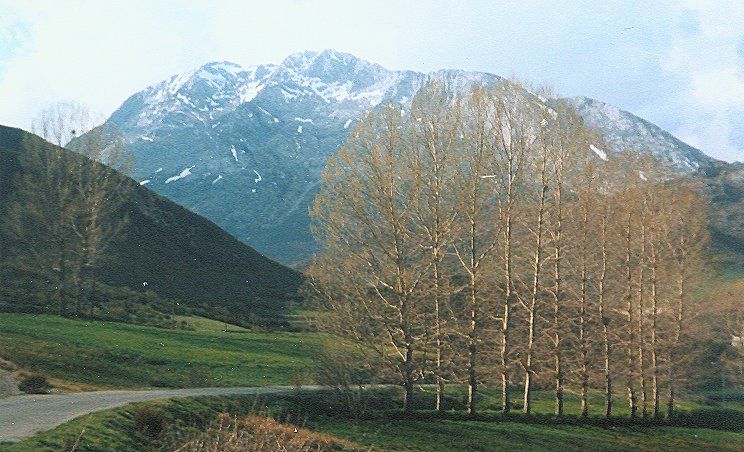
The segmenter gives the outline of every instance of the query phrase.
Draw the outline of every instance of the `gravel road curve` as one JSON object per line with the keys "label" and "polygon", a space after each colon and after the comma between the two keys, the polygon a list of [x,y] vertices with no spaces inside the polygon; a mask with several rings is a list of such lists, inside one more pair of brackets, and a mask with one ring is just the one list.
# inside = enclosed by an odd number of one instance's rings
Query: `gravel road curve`
{"label": "gravel road curve", "polygon": [[[263,387],[207,388],[142,390],[134,391],[102,391],[48,395],[21,395],[0,399],[0,441],[18,441],[42,431],[48,430],[77,417],[93,412],[112,408],[139,401],[197,396],[218,395],[267,394],[296,389],[289,386]],[[313,386],[302,386],[302,390],[319,390],[323,387]]]}

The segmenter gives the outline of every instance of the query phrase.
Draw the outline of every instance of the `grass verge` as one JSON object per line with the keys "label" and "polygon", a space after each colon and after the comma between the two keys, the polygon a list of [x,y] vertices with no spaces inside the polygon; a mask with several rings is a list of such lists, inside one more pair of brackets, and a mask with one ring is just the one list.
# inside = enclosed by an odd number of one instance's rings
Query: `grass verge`
{"label": "grass verge", "polygon": [[44,315],[0,314],[0,357],[11,361],[21,368],[55,379],[98,387],[128,388],[147,387],[177,387],[281,385],[297,383],[293,379],[309,365],[321,342],[321,336],[313,333],[257,333],[245,332],[238,334],[213,331],[214,325],[201,324],[195,331],[165,329],[112,322],[91,322]]}

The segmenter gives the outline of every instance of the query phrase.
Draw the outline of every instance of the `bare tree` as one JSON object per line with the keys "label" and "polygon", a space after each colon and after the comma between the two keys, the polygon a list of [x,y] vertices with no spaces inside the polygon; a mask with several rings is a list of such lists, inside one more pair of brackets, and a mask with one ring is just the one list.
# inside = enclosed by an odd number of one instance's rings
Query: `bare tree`
{"label": "bare tree", "polygon": [[48,284],[55,295],[59,315],[68,315],[70,286],[73,270],[73,251],[71,226],[74,216],[74,192],[70,169],[74,165],[71,161],[73,156],[60,149],[46,148],[34,139],[28,138],[24,144],[24,152],[19,157],[21,172],[16,184],[15,196],[6,214],[3,225],[13,239],[17,250],[13,264],[21,270],[36,276]]}
{"label": "bare tree", "polygon": [[[120,140],[111,134],[104,135],[104,128],[97,128],[76,139],[74,149],[88,160],[82,161],[76,168],[75,199],[76,203],[72,229],[75,238],[78,281],[76,294],[81,305],[87,305],[88,317],[92,320],[94,316],[94,297],[95,285],[94,270],[110,245],[119,236],[128,219],[120,209],[130,186],[124,177],[111,169],[114,168],[122,173],[127,173],[130,164]],[[108,167],[98,162],[105,162]]]}
{"label": "bare tree", "polygon": [[716,315],[719,320],[722,333],[722,340],[725,345],[725,350],[722,356],[723,371],[727,374],[725,376],[729,383],[733,383],[737,387],[744,387],[744,277],[739,280],[720,294],[720,303],[717,307]]}
{"label": "bare tree", "polygon": [[465,363],[467,388],[467,412],[472,415],[476,413],[476,401],[478,382],[478,372],[480,348],[483,343],[482,333],[484,325],[483,317],[486,313],[484,303],[487,296],[484,289],[485,282],[484,265],[495,249],[499,231],[492,220],[496,216],[490,182],[493,168],[493,163],[487,147],[489,103],[487,90],[477,87],[468,96],[464,104],[463,131],[463,149],[461,155],[461,163],[458,167],[455,187],[458,201],[458,233],[454,238],[453,249],[467,280],[462,290],[466,295],[466,305],[464,309],[465,325],[463,330],[467,351]]}
{"label": "bare tree", "polygon": [[689,324],[694,317],[693,307],[691,303],[691,286],[693,281],[701,275],[701,268],[703,263],[702,252],[709,240],[705,216],[706,207],[699,193],[686,187],[682,187],[675,191],[674,201],[666,203],[670,210],[668,219],[665,225],[666,231],[666,242],[670,259],[670,277],[673,282],[673,303],[672,310],[674,314],[671,339],[668,349],[668,391],[666,417],[673,417],[676,407],[676,391],[678,387],[685,346],[689,346]]}
{"label": "bare tree", "polygon": [[422,307],[418,289],[430,266],[421,237],[410,230],[412,221],[408,188],[411,184],[402,150],[405,145],[403,117],[399,109],[391,106],[372,113],[362,120],[338,155],[328,162],[319,194],[311,210],[316,237],[324,245],[324,251],[308,272],[326,301],[326,309],[339,320],[333,329],[336,334],[362,341],[367,346],[376,349],[382,359],[400,375],[405,390],[404,411],[413,411],[414,384],[417,378],[417,353],[421,351],[421,339],[424,328],[421,321]]}
{"label": "bare tree", "polygon": [[535,163],[535,173],[539,179],[537,201],[537,211],[533,226],[527,227],[534,239],[534,247],[532,263],[532,277],[529,300],[523,304],[527,312],[528,318],[528,330],[526,350],[523,364],[524,372],[523,410],[524,414],[531,414],[533,382],[535,371],[533,367],[534,351],[538,325],[538,304],[541,299],[544,284],[542,278],[542,270],[545,263],[545,225],[547,205],[550,187],[550,179],[549,162],[555,137],[554,132],[544,125],[553,124],[549,114],[543,112],[540,124],[542,125],[539,138],[539,153]]}
{"label": "bare tree", "polygon": [[604,182],[600,182],[599,213],[599,242],[600,266],[598,279],[597,300],[598,315],[602,331],[602,343],[605,405],[604,414],[607,418],[611,417],[613,405],[613,393],[612,348],[613,342],[610,337],[610,326],[611,322],[610,311],[608,304],[610,292],[608,286],[608,276],[613,269],[610,265],[613,244],[609,235],[613,213],[614,204],[610,199],[611,182],[604,173],[601,177]]}
{"label": "bare tree", "polygon": [[433,301],[435,365],[434,373],[436,388],[435,410],[441,410],[445,381],[443,330],[443,314],[447,302],[443,258],[452,241],[452,227],[456,218],[455,209],[456,205],[453,187],[455,172],[452,158],[458,154],[461,137],[461,118],[459,100],[440,83],[433,83],[419,91],[412,104],[411,114],[414,119],[410,124],[408,146],[404,152],[409,161],[412,179],[411,195],[415,226],[421,229],[424,247],[430,250],[431,292]]}
{"label": "bare tree", "polygon": [[[75,313],[80,315],[84,299],[81,289],[84,282],[92,282],[92,272],[107,246],[120,230],[122,220],[115,213],[121,203],[125,178],[103,165],[100,160],[117,167],[124,162],[122,147],[117,144],[105,144],[102,138],[103,130],[90,131],[95,124],[86,108],[79,104],[67,102],[54,105],[44,110],[32,124],[32,131],[58,147],[54,148],[32,138],[26,140],[23,153],[19,158],[22,169],[15,201],[6,218],[6,226],[21,246],[18,262],[22,268],[47,278],[57,293],[60,315],[67,315],[71,296],[74,301]],[[82,156],[60,149],[82,134],[75,148]],[[92,316],[92,304],[89,310]]]}
{"label": "bare tree", "polygon": [[511,406],[510,396],[511,384],[510,380],[513,324],[512,311],[516,299],[514,262],[515,258],[516,240],[515,229],[519,213],[520,193],[529,154],[534,144],[538,132],[534,124],[535,116],[520,99],[522,87],[517,83],[511,82],[515,89],[494,89],[489,97],[491,104],[490,109],[493,113],[489,119],[489,128],[492,139],[490,143],[494,158],[496,172],[494,179],[496,186],[501,232],[501,243],[503,274],[503,308],[500,325],[500,357],[502,384],[502,411],[505,415],[510,412]]}
{"label": "bare tree", "polygon": [[[578,191],[579,203],[578,209],[579,219],[578,228],[580,237],[579,238],[577,263],[579,274],[578,306],[579,310],[578,315],[579,330],[578,335],[579,348],[580,412],[581,417],[586,418],[589,413],[589,375],[590,365],[589,354],[590,344],[589,329],[590,325],[589,288],[590,268],[592,264],[592,255],[593,243],[590,243],[590,238],[594,233],[591,220],[595,215],[594,207],[596,200],[596,170],[593,163],[587,162],[584,166],[580,187]],[[584,150],[589,148],[588,142]]]}
{"label": "bare tree", "polygon": [[622,171],[620,175],[623,184],[618,192],[618,199],[622,200],[619,220],[622,221],[623,236],[624,240],[623,247],[623,256],[624,264],[626,317],[625,322],[627,338],[625,342],[626,354],[626,384],[630,415],[634,419],[637,415],[637,395],[635,383],[637,361],[636,356],[637,349],[635,345],[637,341],[636,330],[636,307],[634,301],[635,286],[634,282],[635,276],[634,270],[637,264],[635,258],[636,243],[634,239],[636,235],[638,206],[636,187],[638,175],[635,171],[635,163],[631,161],[621,162]]}
{"label": "bare tree", "polygon": [[577,143],[575,139],[579,130],[583,128],[583,122],[576,111],[561,101],[556,107],[558,124],[557,139],[552,149],[551,162],[551,169],[555,187],[552,191],[548,229],[552,246],[553,279],[550,291],[553,300],[552,309],[551,341],[553,364],[553,374],[555,393],[555,414],[561,417],[564,413],[564,392],[565,376],[563,348],[565,326],[563,322],[565,317],[566,290],[564,278],[566,252],[570,245],[565,239],[566,208],[567,204],[566,193],[572,185],[574,176],[572,172],[577,158]]}

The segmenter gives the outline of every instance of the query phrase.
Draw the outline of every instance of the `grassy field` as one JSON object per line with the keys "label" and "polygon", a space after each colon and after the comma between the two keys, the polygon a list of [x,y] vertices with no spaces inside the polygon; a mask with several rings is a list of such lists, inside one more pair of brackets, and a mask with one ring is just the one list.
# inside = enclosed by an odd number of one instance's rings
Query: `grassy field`
{"label": "grassy field", "polygon": [[53,378],[101,387],[128,388],[159,386],[170,387],[239,386],[293,384],[295,377],[307,366],[311,364],[313,355],[321,343],[321,336],[316,334],[279,333],[223,332],[223,323],[196,319],[193,330],[172,330],[118,323],[89,322],[50,316],[38,316],[2,313],[0,317],[0,356],[26,370],[40,373]]}
{"label": "grassy field", "polygon": [[[139,403],[84,416],[14,445],[0,445],[0,450],[19,451],[69,450],[76,441],[80,451],[103,451],[168,450],[201,430],[222,411],[242,415],[255,412],[296,423],[310,429],[330,434],[349,442],[354,450],[676,450],[744,450],[744,402],[709,402],[703,398],[679,400],[682,410],[705,410],[720,429],[699,428],[704,422],[686,426],[630,425],[620,417],[605,425],[595,417],[586,425],[572,425],[571,416],[578,414],[578,397],[570,392],[566,395],[567,422],[547,416],[553,409],[552,393],[538,391],[535,396],[535,417],[515,416],[507,419],[498,416],[499,391],[493,388],[482,390],[479,405],[483,416],[473,421],[462,414],[464,390],[450,387],[442,417],[432,412],[433,398],[431,391],[417,393],[418,413],[412,417],[400,416],[400,391],[370,394],[365,416],[349,416],[343,407],[344,398],[331,394],[251,396],[229,397],[207,397]],[[127,324],[78,321],[51,316],[0,314],[0,356],[24,368],[58,379],[101,387],[190,386],[222,386],[292,384],[312,363],[312,357],[322,345],[324,337],[315,333],[252,333],[230,325],[226,334],[223,323],[199,318],[181,318],[191,326],[191,330],[168,330]],[[133,410],[144,406],[158,409],[166,418],[167,432],[155,441],[135,432]],[[600,414],[602,402],[600,394],[591,395],[592,416]],[[616,402],[615,414],[622,417],[628,412],[622,396]]]}
{"label": "grassy field", "polygon": [[639,450],[741,450],[744,445],[744,435],[740,433],[724,432],[715,430],[667,427],[605,427],[562,425],[536,425],[517,422],[497,422],[441,419],[431,420],[406,419],[383,422],[365,422],[327,418],[320,421],[311,421],[306,427],[327,433],[349,440],[366,448],[371,447],[377,450],[474,451],[517,450],[533,451],[578,450],[614,450],[618,451]]}
{"label": "grassy field", "polygon": [[174,315],[173,319],[178,322],[185,322],[191,330],[199,332],[211,332],[215,333],[226,332],[244,333],[249,331],[248,329],[235,325],[229,324],[216,320],[201,317]]}
{"label": "grassy field", "polygon": [[[481,451],[510,450],[743,450],[744,432],[697,428],[662,426],[628,426],[619,421],[614,425],[599,425],[539,424],[534,421],[505,420],[492,413],[481,420],[471,420],[452,414],[436,417],[426,411],[414,417],[403,417],[398,413],[389,412],[356,419],[343,415],[328,394],[289,394],[267,396],[257,399],[252,396],[230,397],[208,397],[139,403],[82,417],[22,442],[0,448],[9,452],[68,450],[71,444],[78,442],[77,450],[86,451],[116,450],[121,451],[171,449],[203,428],[220,413],[227,412],[238,416],[256,412],[282,420],[287,419],[312,430],[327,433],[348,441],[352,450],[405,450],[448,451],[471,450]],[[157,440],[148,439],[135,431],[133,418],[135,409],[144,406],[163,412],[167,427],[165,433]],[[381,395],[371,405],[390,405],[394,396]]]}

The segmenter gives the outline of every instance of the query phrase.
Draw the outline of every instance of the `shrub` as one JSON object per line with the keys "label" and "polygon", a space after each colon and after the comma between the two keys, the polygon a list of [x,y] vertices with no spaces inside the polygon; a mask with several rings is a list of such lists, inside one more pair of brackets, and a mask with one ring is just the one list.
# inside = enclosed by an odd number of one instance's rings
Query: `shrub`
{"label": "shrub", "polygon": [[162,411],[146,407],[139,407],[134,409],[133,417],[136,431],[147,438],[154,439],[158,438],[164,431],[166,427],[166,419],[164,414]]}
{"label": "shrub", "polygon": [[210,374],[206,370],[200,369],[191,369],[189,373],[185,377],[184,382],[185,386],[192,387],[206,387],[210,386]]}
{"label": "shrub", "polygon": [[22,377],[18,387],[22,392],[29,394],[47,394],[52,387],[44,376],[34,374],[30,374]]}
{"label": "shrub", "polygon": [[362,397],[365,385],[385,380],[379,365],[370,357],[359,350],[333,344],[328,341],[315,358],[315,380],[318,384],[331,387],[344,396],[346,412],[355,416],[363,415],[367,411],[366,398]]}
{"label": "shrub", "polygon": [[681,411],[676,413],[671,420],[670,424],[676,426],[694,428],[705,428],[726,430],[733,431],[744,431],[744,412],[739,410],[722,408],[706,408],[689,411]]}
{"label": "shrub", "polygon": [[171,388],[178,387],[178,385],[171,381],[164,378],[158,377],[154,377],[148,380],[149,386],[159,388]]}

